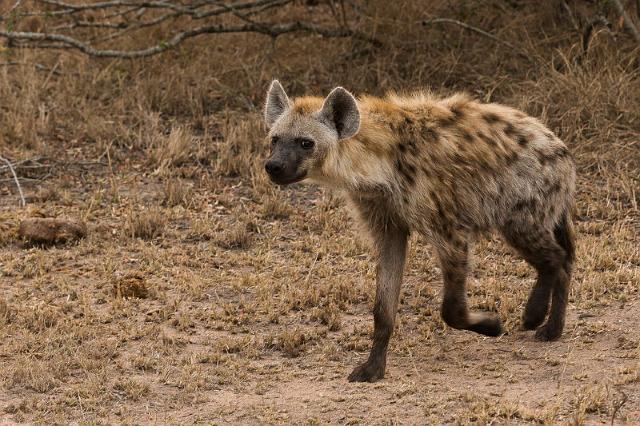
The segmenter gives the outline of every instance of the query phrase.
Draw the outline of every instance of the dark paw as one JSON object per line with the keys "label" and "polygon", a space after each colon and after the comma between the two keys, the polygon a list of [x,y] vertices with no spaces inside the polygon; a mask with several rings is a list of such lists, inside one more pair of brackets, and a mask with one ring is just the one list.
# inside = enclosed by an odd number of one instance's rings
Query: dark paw
{"label": "dark paw", "polygon": [[542,341],[553,341],[558,339],[562,334],[562,327],[547,324],[537,329],[535,336],[536,339]]}
{"label": "dark paw", "polygon": [[498,317],[494,316],[487,316],[483,318],[478,320],[469,326],[467,329],[474,332],[485,335],[494,337],[498,336],[503,333],[501,323]]}
{"label": "dark paw", "polygon": [[540,326],[543,323],[547,313],[547,307],[543,305],[539,305],[535,308],[530,308],[528,305],[525,311],[523,317],[523,321],[522,325],[523,329],[528,330],[533,330]]}
{"label": "dark paw", "polygon": [[537,315],[529,314],[525,313],[523,319],[522,328],[525,330],[533,330],[539,327],[544,321],[545,317],[545,313],[535,314]]}
{"label": "dark paw", "polygon": [[385,373],[385,368],[384,363],[367,361],[354,369],[348,377],[349,382],[374,382],[378,380],[383,378]]}

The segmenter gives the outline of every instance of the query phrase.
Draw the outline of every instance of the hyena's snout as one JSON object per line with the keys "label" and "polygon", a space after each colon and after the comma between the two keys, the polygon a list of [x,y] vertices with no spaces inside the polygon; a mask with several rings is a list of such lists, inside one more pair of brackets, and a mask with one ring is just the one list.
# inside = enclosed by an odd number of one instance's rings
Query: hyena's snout
{"label": "hyena's snout", "polygon": [[276,159],[268,159],[265,164],[265,169],[271,179],[276,179],[281,178],[285,169],[284,162],[280,161]]}
{"label": "hyena's snout", "polygon": [[271,180],[273,182],[280,185],[287,185],[301,180],[305,178],[306,172],[301,169],[299,159],[295,158],[295,156],[279,155],[276,154],[269,157],[265,163],[265,169]]}

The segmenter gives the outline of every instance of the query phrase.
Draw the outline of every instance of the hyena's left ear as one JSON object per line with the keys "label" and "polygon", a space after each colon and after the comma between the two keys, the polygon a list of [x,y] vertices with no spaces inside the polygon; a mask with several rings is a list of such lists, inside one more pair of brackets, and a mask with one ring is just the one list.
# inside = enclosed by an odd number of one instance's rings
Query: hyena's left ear
{"label": "hyena's left ear", "polygon": [[345,139],[353,136],[358,132],[360,124],[360,116],[356,100],[353,95],[341,87],[337,87],[330,93],[324,101],[320,114],[321,119],[327,123],[335,129],[338,135],[339,139]]}
{"label": "hyena's left ear", "polygon": [[273,80],[268,91],[264,111],[265,122],[268,128],[271,128],[272,126],[277,120],[290,106],[290,101],[284,89],[278,80]]}

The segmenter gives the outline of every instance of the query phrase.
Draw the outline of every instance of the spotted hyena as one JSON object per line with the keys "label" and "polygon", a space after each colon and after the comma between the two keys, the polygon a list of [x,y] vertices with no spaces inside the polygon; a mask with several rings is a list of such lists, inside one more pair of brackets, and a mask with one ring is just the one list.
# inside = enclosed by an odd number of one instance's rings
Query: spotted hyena
{"label": "spotted hyena", "polygon": [[524,309],[523,328],[536,330],[538,340],[557,340],[563,331],[574,247],[571,217],[575,180],[575,165],[565,144],[538,120],[508,106],[480,103],[463,94],[441,99],[424,92],[401,97],[392,93],[383,98],[366,96],[356,99],[345,89],[337,87],[326,98],[308,97],[289,99],[279,81],[273,81],[268,93],[264,111],[272,151],[264,166],[273,182],[283,185],[306,180],[344,191],[358,219],[369,232],[377,253],[377,287],[375,300],[373,345],[367,361],[353,370],[349,377],[350,381],[374,381],[384,377],[388,342],[393,331],[409,235],[413,232],[423,235],[433,246],[441,264],[444,284],[441,318],[451,327],[497,337],[502,330],[499,318],[488,313],[468,312],[465,283],[469,268],[469,245],[475,236],[488,231],[497,231],[537,272],[537,279]]}

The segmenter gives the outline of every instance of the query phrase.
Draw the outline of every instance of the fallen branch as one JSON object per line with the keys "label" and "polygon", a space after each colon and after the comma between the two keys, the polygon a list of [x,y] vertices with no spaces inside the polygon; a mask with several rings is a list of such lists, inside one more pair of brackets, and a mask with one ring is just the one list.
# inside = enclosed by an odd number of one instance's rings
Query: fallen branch
{"label": "fallen branch", "polygon": [[[173,0],[109,0],[86,2],[63,0],[31,0],[30,7],[22,6],[16,11],[17,4],[13,8],[11,25],[0,27],[0,38],[8,39],[8,47],[19,48],[75,50],[92,57],[133,59],[155,55],[176,47],[186,40],[205,34],[244,33],[257,33],[275,38],[288,33],[309,33],[332,38],[349,37],[367,42],[377,47],[383,44],[376,39],[344,25],[336,27],[316,23],[299,21],[280,23],[253,19],[265,11],[276,8],[295,7],[295,0],[239,0],[229,1],[207,0],[192,0],[188,2]],[[136,50],[124,50],[102,44],[140,29],[150,27],[159,27],[166,22],[174,26],[175,32],[164,40],[156,40]],[[45,17],[48,23],[47,29],[35,32],[18,30],[13,25],[24,17]],[[296,14],[278,14],[283,17]],[[232,19],[219,20],[223,16]],[[146,40],[141,36],[140,41]]]}
{"label": "fallen branch", "polygon": [[35,69],[41,71],[50,72],[55,75],[59,76],[63,74],[58,70],[47,67],[41,64],[37,63],[32,64],[24,62],[11,61],[9,62],[4,62],[0,63],[0,66],[4,67],[15,66],[29,66],[33,65]]}
{"label": "fallen branch", "polygon": [[11,172],[13,176],[16,185],[18,189],[21,201],[21,205],[23,208],[26,204],[25,198],[17,175],[15,171],[11,162],[7,159],[1,156],[0,155],[0,160],[4,161]]}
{"label": "fallen branch", "polygon": [[[180,32],[167,41],[145,49],[131,51],[109,50],[97,49],[77,39],[66,35],[30,32],[14,32],[0,31],[0,36],[13,41],[42,42],[53,42],[49,44],[37,44],[25,46],[32,48],[70,49],[77,50],[89,56],[105,58],[122,58],[129,59],[152,56],[170,49],[174,48],[186,40],[203,34],[240,33],[254,32],[270,36],[274,38],[287,33],[304,32],[316,34],[326,37],[351,37],[369,42],[377,46],[381,45],[380,41],[359,32],[343,28],[328,28],[302,22],[295,22],[284,24],[277,24],[270,26],[262,24],[248,23],[244,25],[208,25]],[[17,43],[14,47],[25,47]]]}

